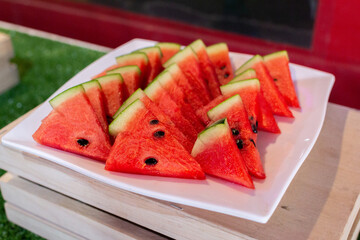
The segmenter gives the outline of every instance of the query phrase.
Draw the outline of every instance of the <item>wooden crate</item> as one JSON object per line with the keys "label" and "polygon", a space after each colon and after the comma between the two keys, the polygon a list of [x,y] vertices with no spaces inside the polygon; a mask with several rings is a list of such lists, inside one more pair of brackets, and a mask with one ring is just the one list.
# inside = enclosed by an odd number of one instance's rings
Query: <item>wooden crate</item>
{"label": "wooden crate", "polygon": [[17,68],[15,64],[11,64],[10,61],[11,59],[14,55],[12,44],[10,37],[6,34],[0,32],[0,94],[10,88],[17,84],[19,80]]}
{"label": "wooden crate", "polygon": [[[359,232],[360,186],[360,145],[358,139],[360,139],[360,112],[333,104],[329,104],[323,128],[316,144],[295,177],[268,223],[262,224],[230,216],[168,202],[153,199],[115,188],[87,177],[39,157],[19,152],[0,146],[0,167],[20,177],[6,175],[2,180],[2,191],[7,202],[6,209],[11,220],[46,237],[52,236],[59,239],[63,236],[98,239],[98,235],[85,236],[84,229],[108,229],[112,233],[116,231],[123,232],[124,236],[130,235],[126,229],[116,229],[101,219],[111,216],[115,219],[132,222],[135,230],[139,234],[149,234],[145,238],[165,238],[147,229],[149,229],[169,237],[179,239],[356,239]],[[63,209],[73,205],[91,209],[91,217],[81,212],[80,207],[71,208],[68,217],[77,219],[78,225],[64,221]],[[51,194],[56,199],[65,199],[72,204],[62,204],[46,199],[47,194]],[[17,124],[21,118],[0,131],[0,137]],[[54,207],[50,208],[55,218],[45,217],[44,212],[50,211],[49,204]],[[18,200],[16,196],[24,196],[24,200]],[[47,200],[47,205],[36,199]],[[34,219],[37,224],[28,224]],[[37,229],[46,229],[43,233]],[[94,220],[90,225],[89,218]],[[15,194],[16,191],[23,191]]]}

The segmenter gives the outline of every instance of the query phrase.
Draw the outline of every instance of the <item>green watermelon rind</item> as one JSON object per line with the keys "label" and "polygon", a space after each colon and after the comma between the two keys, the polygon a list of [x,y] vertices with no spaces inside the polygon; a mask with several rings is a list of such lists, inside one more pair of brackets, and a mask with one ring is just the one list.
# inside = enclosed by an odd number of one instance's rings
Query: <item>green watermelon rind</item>
{"label": "green watermelon rind", "polygon": [[81,84],[85,91],[86,93],[89,89],[93,89],[91,88],[95,87],[99,89],[101,89],[101,87],[100,83],[96,80],[94,80],[96,79],[85,82]]}
{"label": "green watermelon rind", "polygon": [[158,80],[159,75],[158,77],[151,82],[144,90],[144,93],[152,100],[153,100],[155,96],[156,96],[159,91],[159,89],[160,89],[164,90],[163,89],[159,81]]}
{"label": "green watermelon rind", "polygon": [[133,59],[134,58],[136,59],[141,58],[145,59],[147,65],[149,61],[147,55],[145,53],[141,52],[134,52],[132,53],[131,53],[123,55],[116,57],[116,61],[119,65],[120,64],[124,62],[129,61],[129,59]]}
{"label": "green watermelon rind", "polygon": [[128,124],[132,124],[132,118],[134,114],[139,110],[137,109],[142,109],[146,106],[138,99],[137,99],[127,106],[124,110],[120,112],[116,118],[110,123],[109,128],[109,132],[111,136],[117,136],[120,132],[124,130]]}
{"label": "green watermelon rind", "polygon": [[155,45],[156,46],[157,46],[161,48],[162,46],[168,49],[174,49],[179,50],[181,49],[181,45],[176,43],[168,42],[160,42]]}
{"label": "green watermelon rind", "polygon": [[123,83],[123,79],[121,75],[122,74],[116,73],[111,73],[113,74],[108,74],[95,79],[93,80],[97,80],[100,84],[101,85],[102,85],[108,82],[115,81],[113,80],[120,81],[122,83]]}
{"label": "green watermelon rind", "polygon": [[125,102],[123,102],[123,103],[118,110],[114,115],[113,118],[115,118],[127,107],[131,104],[138,99],[139,99],[145,95],[145,94],[142,89],[138,88],[133,94],[127,98]]}
{"label": "green watermelon rind", "polygon": [[200,39],[198,39],[196,40],[190,44],[189,45],[195,53],[199,50],[201,49],[205,49],[206,51],[206,46],[202,40]]}
{"label": "green watermelon rind", "polygon": [[198,58],[197,56],[193,50],[189,45],[177,53],[173,56],[167,61],[162,65],[166,68],[173,64],[178,62],[184,58],[188,57],[190,55],[194,56],[197,60],[198,62]]}
{"label": "green watermelon rind", "polygon": [[154,81],[158,81],[159,82],[161,86],[163,86],[169,83],[173,80],[173,78],[170,72],[165,69],[165,70],[162,71],[154,80]]}
{"label": "green watermelon rind", "polygon": [[202,152],[205,147],[210,143],[216,140],[221,138],[224,134],[228,134],[229,128],[228,124],[226,119],[220,119],[213,124],[208,127],[198,134],[198,137],[194,144],[191,154],[194,157],[196,157],[198,153]]}
{"label": "green watermelon rind", "polygon": [[162,52],[160,48],[161,47],[155,46],[150,46],[152,47],[147,47],[139,49],[133,52],[134,53],[140,52],[141,53],[145,53],[146,55],[151,52],[155,51],[160,55],[160,59],[163,55]]}
{"label": "green watermelon rind", "polygon": [[261,56],[257,54],[258,55],[256,55],[251,58],[237,69],[235,72],[236,76],[237,75],[252,67],[255,64],[259,62],[263,62],[263,60],[262,56]]}
{"label": "green watermelon rind", "polygon": [[249,87],[249,86],[253,86],[258,88],[260,91],[260,83],[258,79],[255,78],[253,79],[240,80],[235,82],[230,82],[227,84],[220,87],[220,89],[223,95],[227,95],[227,93],[236,91],[237,90]]}
{"label": "green watermelon rind", "polygon": [[221,115],[224,112],[228,112],[229,110],[230,109],[237,105],[243,105],[243,102],[239,94],[237,94],[227,99],[216,106],[208,111],[207,114],[210,120],[214,120],[216,117],[217,116]]}
{"label": "green watermelon rind", "polygon": [[82,85],[81,84],[76,86],[75,86],[68,89],[59,94],[50,100],[49,102],[53,109],[55,109],[59,106],[64,102],[80,93],[85,93],[85,91]]}
{"label": "green watermelon rind", "polygon": [[206,50],[209,55],[213,55],[214,54],[225,51],[229,52],[229,49],[226,43],[222,42],[220,43],[214,44],[207,47]]}
{"label": "green watermelon rind", "polygon": [[263,56],[263,60],[266,62],[268,61],[276,58],[285,56],[288,60],[289,62],[289,58],[288,54],[286,50],[284,50],[276,52]]}
{"label": "green watermelon rind", "polygon": [[125,73],[126,72],[135,72],[140,76],[142,72],[141,72],[140,68],[136,65],[127,65],[129,66],[124,66],[113,69],[106,72],[107,74],[107,75],[116,73],[121,74]]}
{"label": "green watermelon rind", "polygon": [[240,80],[244,80],[257,78],[256,71],[254,69],[250,68],[241,73],[235,76],[230,82],[235,82]]}

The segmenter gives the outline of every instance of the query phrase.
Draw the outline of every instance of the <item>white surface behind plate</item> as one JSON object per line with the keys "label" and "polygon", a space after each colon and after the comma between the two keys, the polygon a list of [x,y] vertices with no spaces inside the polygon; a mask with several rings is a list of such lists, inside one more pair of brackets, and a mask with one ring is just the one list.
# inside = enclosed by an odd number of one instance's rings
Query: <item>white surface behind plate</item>
{"label": "white surface behind plate", "polygon": [[[49,160],[107,184],[136,193],[155,198],[191,206],[231,215],[263,223],[268,221],[297,171],[311,150],[320,132],[324,119],[328,99],[334,80],[334,75],[297,65],[291,64],[291,70],[298,94],[302,110],[292,110],[295,119],[276,117],[282,134],[278,135],[260,132],[258,139],[258,146],[267,176],[265,180],[254,180],[256,190],[252,190],[218,179],[209,177],[205,180],[191,180],[116,173],[109,172],[104,170],[104,164],[90,159],[37,144],[32,138],[32,135],[40,125],[43,118],[49,114],[51,107],[47,101],[43,104],[28,117],[2,138],[2,143],[6,146],[36,155]],[[71,79],[55,93],[52,97],[68,88],[86,81],[106,68],[114,64],[116,56],[128,53],[136,49],[153,45],[153,41],[135,39],[114,50],[90,65]],[[250,55],[232,53],[231,58],[236,68],[251,57]]]}

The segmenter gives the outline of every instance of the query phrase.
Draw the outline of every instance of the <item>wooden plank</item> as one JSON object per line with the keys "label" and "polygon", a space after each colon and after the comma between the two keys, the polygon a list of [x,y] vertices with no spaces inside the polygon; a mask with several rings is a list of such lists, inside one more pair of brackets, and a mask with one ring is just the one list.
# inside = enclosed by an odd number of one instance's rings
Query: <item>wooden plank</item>
{"label": "wooden plank", "polygon": [[10,36],[4,33],[0,32],[0,61],[1,63],[8,62],[14,56],[14,52]]}
{"label": "wooden plank", "polygon": [[160,235],[140,227],[122,219],[109,214],[53,191],[31,182],[18,177],[14,177],[8,173],[0,179],[2,194],[7,203],[20,207],[30,214],[45,220],[51,224],[57,226],[61,229],[74,233],[81,238],[86,239],[163,239],[167,239]]}
{"label": "wooden plank", "polygon": [[272,239],[340,239],[360,191],[360,166],[357,162],[360,156],[359,143],[353,140],[359,138],[360,134],[360,113],[345,107],[329,104],[323,129],[314,148],[294,179],[272,217],[267,224],[261,224],[225,215],[176,204],[174,208],[172,203],[155,200],[117,189],[86,177],[75,172],[37,157],[19,153],[0,146],[0,166],[12,172],[91,205],[162,233],[168,236],[180,239],[236,239],[243,238]]}
{"label": "wooden plank", "polygon": [[33,232],[38,235],[47,239],[66,240],[85,239],[72,233],[58,227],[58,226],[48,222],[20,208],[9,203],[5,203],[5,209],[7,217],[10,221],[24,228]]}

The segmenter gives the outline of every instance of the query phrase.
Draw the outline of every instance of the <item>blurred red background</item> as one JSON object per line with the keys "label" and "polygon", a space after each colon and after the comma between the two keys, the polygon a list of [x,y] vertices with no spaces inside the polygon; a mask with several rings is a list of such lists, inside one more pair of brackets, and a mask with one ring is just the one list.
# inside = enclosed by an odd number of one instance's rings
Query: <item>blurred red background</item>
{"label": "blurred red background", "polygon": [[182,22],[132,12],[91,3],[54,0],[0,0],[0,20],[9,22],[53,33],[105,46],[114,48],[134,38],[143,38],[161,41],[169,41],[178,42],[185,45],[200,37],[207,45],[225,41],[228,45],[231,51],[253,54],[265,54],[284,49],[288,50],[291,62],[311,67],[332,73],[336,78],[335,84],[330,97],[331,102],[355,108],[360,109],[360,45],[360,18],[356,15],[360,7],[360,1],[354,0],[341,1],[337,0],[318,0],[312,31],[310,45],[307,47],[249,36],[228,31],[223,31]]}

